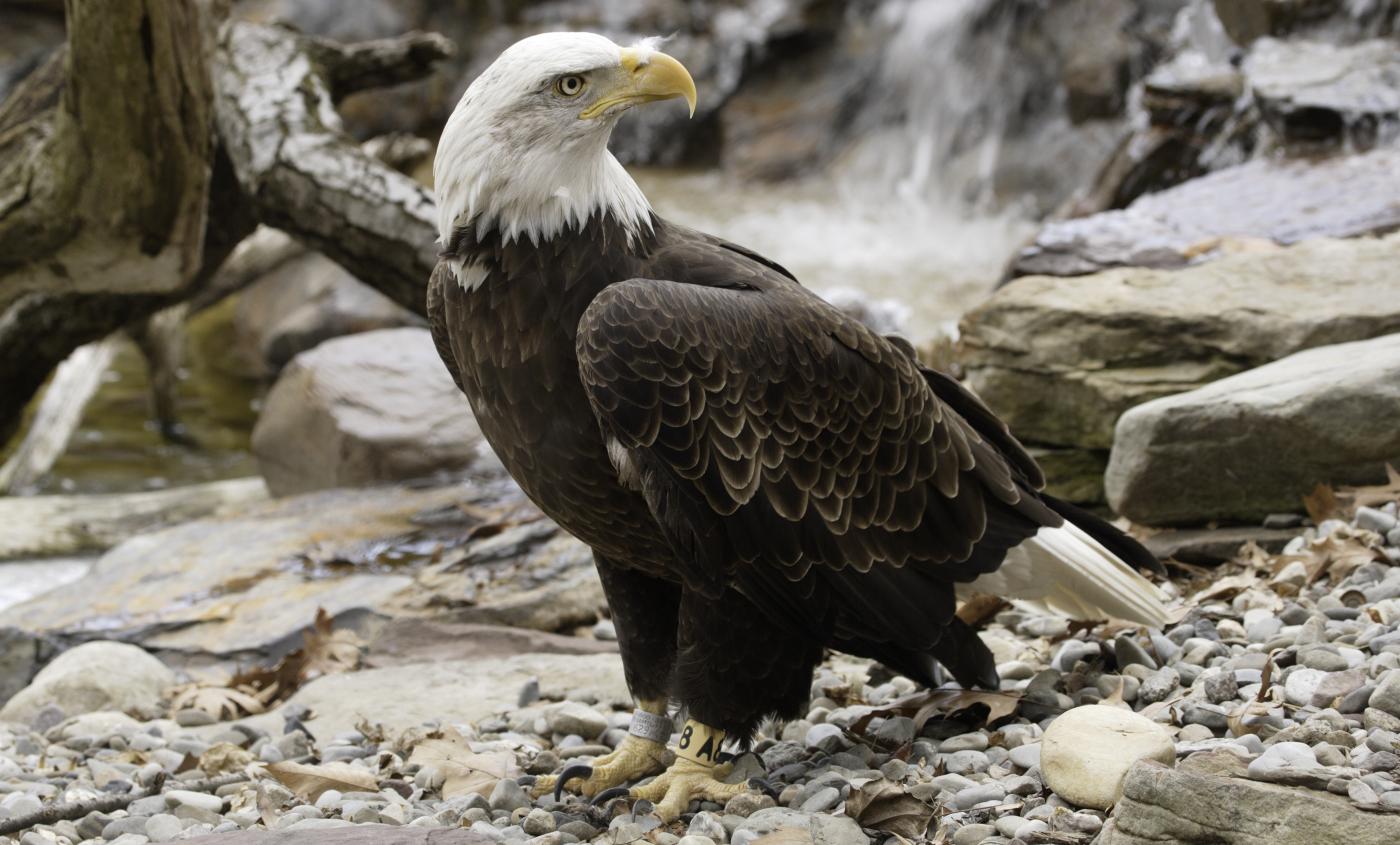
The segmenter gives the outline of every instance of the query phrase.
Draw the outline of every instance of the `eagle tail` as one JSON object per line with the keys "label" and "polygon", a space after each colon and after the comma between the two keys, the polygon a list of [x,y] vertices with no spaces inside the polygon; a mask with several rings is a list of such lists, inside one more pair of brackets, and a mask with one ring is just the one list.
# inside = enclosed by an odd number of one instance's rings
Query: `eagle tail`
{"label": "eagle tail", "polygon": [[1061,526],[1041,528],[1035,535],[1009,550],[1001,567],[980,577],[968,585],[969,590],[1037,604],[1051,611],[1082,620],[1112,618],[1154,627],[1163,627],[1172,620],[1167,596],[1095,536],[1104,527],[1136,546],[1131,540],[1105,524],[1089,523],[1089,531],[1076,520],[1067,519]]}

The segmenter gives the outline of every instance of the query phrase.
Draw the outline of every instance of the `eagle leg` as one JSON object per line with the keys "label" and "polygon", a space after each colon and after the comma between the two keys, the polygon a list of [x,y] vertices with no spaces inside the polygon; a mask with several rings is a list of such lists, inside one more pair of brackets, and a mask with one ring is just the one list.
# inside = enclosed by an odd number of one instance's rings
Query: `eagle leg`
{"label": "eagle leg", "polygon": [[[671,756],[663,741],[629,733],[613,751],[594,760],[591,766],[570,765],[557,775],[550,775],[539,778],[533,788],[533,797],[540,797],[552,791],[558,801],[566,788],[586,796],[597,795],[617,785],[641,779],[664,769]],[[664,716],[667,703],[665,698],[641,701],[639,711]],[[667,733],[674,729],[673,725],[665,729]]]}
{"label": "eagle leg", "polygon": [[[721,804],[757,785],[752,781],[744,783],[727,783],[722,780],[733,770],[733,763],[718,763],[724,731],[690,720],[682,731],[677,749],[675,762],[654,780],[631,789],[628,795],[635,800],[646,800],[653,803],[655,814],[666,823],[677,819],[693,800],[710,800]],[[772,787],[759,780],[757,788]]]}

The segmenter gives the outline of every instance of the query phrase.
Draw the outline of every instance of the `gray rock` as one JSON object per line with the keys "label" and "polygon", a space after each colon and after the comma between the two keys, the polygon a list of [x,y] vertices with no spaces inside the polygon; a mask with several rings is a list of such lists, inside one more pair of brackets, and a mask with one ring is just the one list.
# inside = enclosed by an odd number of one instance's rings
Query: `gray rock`
{"label": "gray rock", "polygon": [[1147,652],[1133,637],[1127,634],[1121,634],[1114,640],[1114,653],[1120,669],[1130,665],[1141,665],[1154,670],[1158,668],[1157,662]]}
{"label": "gray rock", "polygon": [[[1400,330],[1400,301],[1389,295],[1394,281],[1388,270],[1400,259],[1400,235],[1377,240],[1312,241],[1272,253],[1239,255],[1175,272],[1127,268],[1074,278],[1029,277],[1016,280],[962,318],[960,353],[971,387],[1023,438],[1053,445],[1103,449],[1113,445],[1115,421],[1126,409],[1152,399],[1186,391],[1310,347],[1374,337]],[[1280,494],[1283,509],[1296,508],[1296,501]]]}
{"label": "gray rock", "polygon": [[498,840],[474,829],[451,829],[380,825],[376,824],[354,825],[336,819],[306,819],[293,826],[295,831],[246,830],[238,832],[196,837],[183,841],[204,845],[490,845]]}
{"label": "gray rock", "polygon": [[541,808],[533,808],[529,812],[521,824],[524,832],[532,836],[540,836],[555,831],[556,821],[553,814]]}
{"label": "gray rock", "polygon": [[1165,700],[1179,687],[1181,678],[1177,670],[1165,666],[1143,680],[1139,690],[1139,700],[1145,703],[1153,703]]}
{"label": "gray rock", "polygon": [[1183,769],[1174,770],[1150,763],[1139,763],[1131,769],[1124,783],[1123,798],[1115,808],[1111,824],[1105,826],[1099,841],[1102,845],[1143,845],[1150,842],[1176,842],[1188,845],[1255,845],[1262,841],[1277,845],[1315,845],[1334,842],[1350,845],[1383,845],[1400,840],[1400,817],[1359,811],[1346,800],[1322,793],[1235,778],[1210,776]]}
{"label": "gray rock", "polygon": [[954,833],[951,840],[953,845],[977,845],[997,833],[996,826],[989,824],[980,823],[962,826]]}
{"label": "gray rock", "polygon": [[1400,221],[1400,212],[1390,202],[1400,170],[1400,151],[1380,149],[1360,156],[1335,156],[1304,165],[1296,161],[1257,158],[1139,198],[1124,209],[1052,222],[1043,228],[1013,262],[1010,275],[1076,276],[1122,266],[1179,268],[1201,255],[1202,245],[1215,243],[1217,251],[1228,255],[1230,239],[1257,239],[1292,245],[1311,238],[1344,238],[1393,229]]}
{"label": "gray rock", "polygon": [[1336,707],[1343,712],[1356,712],[1342,709],[1341,704],[1351,693],[1365,685],[1367,678],[1366,673],[1360,670],[1329,672],[1315,688],[1310,704],[1318,708]]}
{"label": "gray rock", "polygon": [[184,828],[183,823],[173,815],[167,814],[158,814],[147,819],[145,825],[145,832],[152,842],[163,843],[174,839]]}
{"label": "gray rock", "polygon": [[1235,700],[1238,694],[1238,684],[1233,671],[1222,671],[1207,677],[1203,683],[1207,699],[1213,703],[1219,704]]}
{"label": "gray rock", "polygon": [[1000,802],[1008,792],[1000,783],[990,782],[968,787],[956,793],[953,800],[954,809],[961,810],[970,809],[978,804],[989,801]]}
{"label": "gray rock", "polygon": [[1400,60],[1392,41],[1377,39],[1342,45],[1300,40],[1292,41],[1265,39],[1254,45],[1244,64],[1257,109],[1285,144],[1316,148],[1319,143],[1372,142],[1376,126],[1400,121]]}
{"label": "gray rock", "polygon": [[42,639],[31,632],[11,627],[0,627],[0,707],[28,684],[44,662],[52,648]]}
{"label": "gray rock", "polygon": [[268,395],[253,434],[253,449],[269,489],[276,495],[424,477],[447,471],[465,469],[479,459],[482,439],[467,402],[450,378],[426,329],[405,328],[372,332],[332,340],[300,355],[287,367]]}
{"label": "gray rock", "polygon": [[56,706],[69,716],[107,710],[138,711],[154,708],[167,688],[176,684],[176,675],[159,660],[137,646],[114,642],[91,642],[73,648],[56,658],[37,674],[30,685],[12,697],[0,711],[0,721],[29,722],[47,706]]}
{"label": "gray rock", "polygon": [[805,830],[810,833],[813,845],[869,845],[870,840],[853,819],[843,816],[821,815],[809,815],[787,808],[775,807],[757,811],[737,826],[729,838],[732,845],[747,845],[757,838],[780,829],[794,829]]}
{"label": "gray rock", "polygon": [[1363,506],[1356,509],[1355,522],[1358,527],[1381,534],[1387,534],[1397,528],[1397,520],[1395,516],[1378,509]]}
{"label": "gray rock", "polygon": [[503,779],[496,783],[488,800],[492,809],[511,811],[521,808],[529,807],[531,803],[529,796],[520,785],[513,780]]}
{"label": "gray rock", "polygon": [[298,354],[332,338],[369,331],[422,325],[422,319],[400,307],[374,289],[363,284],[333,262],[316,253],[308,253],[286,263],[241,292],[233,319],[234,344],[230,357],[242,374],[259,379],[270,379]]}
{"label": "gray rock", "polygon": [[552,706],[546,710],[546,720],[550,730],[555,733],[567,735],[575,734],[586,739],[593,739],[601,735],[608,726],[607,718],[592,708],[577,702],[568,701]]}
{"label": "gray rock", "polygon": [[1368,702],[1368,707],[1377,709],[1400,719],[1400,670],[1391,670],[1382,677]]}
{"label": "gray rock", "polygon": [[[1400,403],[1400,335],[1308,350],[1189,392],[1152,401],[1131,409],[1119,420],[1105,485],[1110,503],[1119,512],[1139,522],[1156,524],[1198,520],[1259,518],[1294,501],[1320,482],[1363,484],[1383,480],[1383,464],[1400,453],[1400,428],[1386,423],[1388,412]],[[1286,461],[1269,459],[1282,453],[1293,457]],[[1366,368],[1355,367],[1358,360],[1367,361]]]}

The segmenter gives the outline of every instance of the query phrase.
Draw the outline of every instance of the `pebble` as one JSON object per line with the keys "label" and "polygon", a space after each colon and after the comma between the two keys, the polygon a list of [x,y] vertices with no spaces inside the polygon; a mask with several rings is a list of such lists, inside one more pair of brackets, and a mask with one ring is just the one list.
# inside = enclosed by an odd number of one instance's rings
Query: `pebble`
{"label": "pebble", "polygon": [[991,824],[980,823],[963,826],[954,833],[951,840],[952,845],[977,845],[997,833],[997,828]]}

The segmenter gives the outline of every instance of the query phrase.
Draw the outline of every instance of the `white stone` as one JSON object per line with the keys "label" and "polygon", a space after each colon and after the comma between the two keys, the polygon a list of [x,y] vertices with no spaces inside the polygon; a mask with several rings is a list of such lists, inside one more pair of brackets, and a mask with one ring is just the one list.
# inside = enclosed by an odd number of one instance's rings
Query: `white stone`
{"label": "white stone", "polygon": [[124,643],[100,641],[82,644],[62,653],[37,674],[29,686],[19,692],[0,711],[0,721],[28,722],[47,705],[56,704],[68,717],[105,710],[118,711],[144,710],[155,707],[166,689],[176,683],[176,675],[159,660],[138,647]]}
{"label": "white stone", "polygon": [[1129,768],[1139,760],[1150,759],[1172,766],[1175,761],[1175,747],[1171,736],[1159,725],[1129,710],[1105,705],[1089,705],[1071,709],[1057,718],[1047,730],[1041,744],[1041,773],[1050,789],[1075,806],[1106,810],[1116,803],[1121,794],[1123,780]]}

